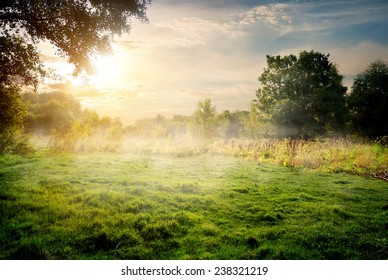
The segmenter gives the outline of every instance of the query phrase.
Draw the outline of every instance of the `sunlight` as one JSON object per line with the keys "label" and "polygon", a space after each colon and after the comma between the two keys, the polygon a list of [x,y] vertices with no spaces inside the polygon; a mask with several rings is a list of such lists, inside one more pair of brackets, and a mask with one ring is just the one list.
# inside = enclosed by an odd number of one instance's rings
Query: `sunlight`
{"label": "sunlight", "polygon": [[95,73],[90,79],[91,83],[103,88],[107,87],[116,86],[121,83],[120,79],[122,71],[122,67],[121,67],[117,57],[113,56],[98,56],[94,63]]}
{"label": "sunlight", "polygon": [[119,86],[122,82],[121,80],[122,74],[124,70],[117,56],[97,56],[92,62],[94,69],[94,73],[90,75],[84,74],[77,76],[71,76],[70,80],[73,86],[78,87],[82,87],[87,85],[91,85],[101,89],[106,88],[110,88]]}
{"label": "sunlight", "polygon": [[71,82],[71,84],[75,87],[80,87],[86,85],[88,83],[88,79],[84,77],[77,76],[73,76],[69,78]]}

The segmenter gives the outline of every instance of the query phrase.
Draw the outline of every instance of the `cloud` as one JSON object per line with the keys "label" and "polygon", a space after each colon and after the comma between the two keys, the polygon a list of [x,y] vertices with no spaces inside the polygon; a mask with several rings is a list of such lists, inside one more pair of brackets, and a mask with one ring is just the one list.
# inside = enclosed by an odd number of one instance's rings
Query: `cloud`
{"label": "cloud", "polygon": [[204,19],[196,17],[182,17],[184,18],[174,20],[167,22],[161,23],[156,23],[155,26],[160,27],[166,27],[184,33],[189,32],[189,33],[193,32],[197,33],[199,32],[220,31],[222,32],[226,31],[225,27],[221,24],[217,23],[214,21]]}
{"label": "cloud", "polygon": [[[292,2],[269,4],[261,4],[241,13],[237,14],[233,24],[243,26],[245,25],[248,30],[250,25],[257,27],[263,24],[270,28],[277,33],[276,35],[282,36],[292,34],[306,34],[306,36],[313,34],[316,36],[320,35],[325,36],[334,36],[342,30],[353,27],[357,28],[362,25],[371,24],[378,22],[384,24],[379,35],[385,38],[382,34],[387,27],[388,23],[388,19],[386,15],[388,11],[388,2],[384,1],[371,1],[367,3],[364,1],[352,0],[354,1],[314,1]],[[350,34],[354,35],[355,30],[351,30]],[[251,32],[254,32],[251,27]]]}
{"label": "cloud", "polygon": [[[168,41],[165,41],[165,45],[172,46],[178,46],[187,47],[201,45],[205,45],[214,40],[215,37],[224,35],[232,39],[240,36],[241,32],[238,30],[234,30],[232,26],[227,22],[218,21],[205,19],[197,17],[181,17],[173,20],[154,23],[155,27],[168,29],[174,32],[169,35]],[[158,41],[159,45],[162,42]]]}
{"label": "cloud", "polygon": [[240,24],[247,25],[252,24],[257,22],[261,22],[269,24],[273,26],[279,26],[283,27],[288,24],[292,23],[291,17],[284,12],[284,9],[288,8],[288,4],[283,4],[279,3],[275,4],[264,5],[258,6],[251,9],[246,12],[239,14],[240,18],[238,22]]}
{"label": "cloud", "polygon": [[145,46],[145,42],[143,41],[125,40],[127,39],[120,40],[120,39],[116,41],[116,42],[119,46],[126,49],[127,50],[137,50],[143,48]]}

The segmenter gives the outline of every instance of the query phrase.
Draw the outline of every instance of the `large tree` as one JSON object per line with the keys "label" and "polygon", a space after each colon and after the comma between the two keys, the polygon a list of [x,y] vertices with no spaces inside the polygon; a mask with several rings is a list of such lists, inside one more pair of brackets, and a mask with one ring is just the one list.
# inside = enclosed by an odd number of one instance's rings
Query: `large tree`
{"label": "large tree", "polygon": [[[151,0],[25,0],[2,0],[0,4],[0,36],[2,40],[0,47],[5,46],[1,53],[1,58],[17,59],[9,46],[35,49],[35,43],[42,41],[48,41],[55,46],[60,54],[68,58],[69,62],[75,65],[76,73],[91,69],[90,58],[96,54],[110,51],[112,35],[128,32],[131,26],[130,17],[136,17],[143,21],[147,20],[145,12]],[[30,56],[28,61],[35,62],[38,58]],[[28,63],[24,63],[25,68],[29,68]],[[8,43],[6,47],[3,42]]]}
{"label": "large tree", "polygon": [[348,102],[351,113],[351,116],[354,129],[360,134],[365,136],[372,137],[387,136],[388,134],[388,63],[380,60],[377,60],[370,65],[365,71],[356,76],[353,84],[352,91],[348,98]]}
{"label": "large tree", "polygon": [[[5,145],[20,132],[19,120],[25,116],[26,112],[21,109],[20,104],[21,100],[20,89],[21,85],[31,85],[36,87],[41,79],[47,73],[43,66],[37,47],[38,42],[49,42],[56,48],[59,55],[66,57],[68,61],[75,66],[74,74],[77,75],[83,71],[91,72],[93,56],[111,51],[111,42],[113,35],[129,31],[131,26],[130,18],[135,17],[144,21],[148,20],[145,13],[151,0],[1,0],[0,5],[0,96],[3,104],[1,110],[15,110],[0,112],[0,153],[6,151]],[[9,116],[15,116],[15,120],[10,120]],[[8,135],[6,140],[3,135]]]}
{"label": "large tree", "polygon": [[339,73],[336,66],[329,59],[329,55],[325,55],[321,53],[312,51],[301,51],[298,57],[294,55],[278,56],[271,56],[267,55],[267,65],[262,74],[258,79],[261,83],[261,88],[258,89],[256,93],[258,107],[277,128],[277,135],[291,137],[312,137],[325,133],[329,130],[335,130],[343,127],[346,116],[345,96],[346,90],[342,83],[343,78]]}

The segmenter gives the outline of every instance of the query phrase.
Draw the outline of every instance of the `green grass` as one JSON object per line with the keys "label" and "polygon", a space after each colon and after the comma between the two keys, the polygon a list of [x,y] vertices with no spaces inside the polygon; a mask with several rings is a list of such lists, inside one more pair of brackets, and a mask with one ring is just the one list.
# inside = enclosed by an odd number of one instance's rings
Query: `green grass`
{"label": "green grass", "polygon": [[388,259],[388,185],[385,181],[350,175],[322,173],[255,162],[233,157],[209,154],[180,157],[155,155],[99,154],[77,155],[36,155],[28,157],[12,156],[0,156],[0,259]]}

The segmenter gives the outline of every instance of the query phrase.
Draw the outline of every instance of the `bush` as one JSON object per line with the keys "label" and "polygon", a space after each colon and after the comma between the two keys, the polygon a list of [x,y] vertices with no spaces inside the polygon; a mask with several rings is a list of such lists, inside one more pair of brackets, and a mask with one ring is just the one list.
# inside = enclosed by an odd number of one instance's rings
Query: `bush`
{"label": "bush", "polygon": [[24,119],[27,114],[27,106],[22,100],[20,88],[15,86],[8,86],[0,85],[0,154],[20,153],[24,153],[30,150],[27,137],[23,135],[24,125]]}

